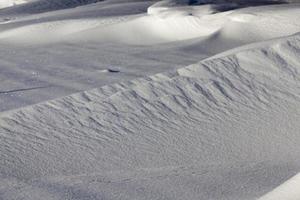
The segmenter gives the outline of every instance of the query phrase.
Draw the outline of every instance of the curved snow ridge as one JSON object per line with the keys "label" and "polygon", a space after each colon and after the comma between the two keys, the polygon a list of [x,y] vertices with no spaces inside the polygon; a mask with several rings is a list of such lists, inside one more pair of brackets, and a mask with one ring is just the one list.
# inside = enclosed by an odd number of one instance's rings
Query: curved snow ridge
{"label": "curved snow ridge", "polygon": [[[250,43],[263,41],[280,37],[284,37],[299,32],[300,10],[299,6],[288,5],[261,9],[258,7],[225,12],[221,12],[214,14],[208,14],[210,8],[204,6],[186,7],[183,6],[170,9],[158,15],[154,14],[146,16],[140,16],[133,20],[103,28],[98,28],[84,31],[79,34],[68,36],[74,41],[80,40],[83,35],[88,36],[87,40],[94,41],[104,41],[125,43],[129,44],[148,45],[193,39],[199,39],[199,42],[192,47],[192,51],[196,49],[202,49],[198,52],[205,52],[210,51],[213,53],[218,53],[239,46]],[[189,9],[193,10],[190,13]],[[278,23],[282,24],[279,27]],[[122,29],[122,34],[119,33]]]}
{"label": "curved snow ridge", "polygon": [[[196,39],[200,40],[194,46],[190,47],[192,51],[199,49],[200,52],[206,52],[214,54],[242,45],[290,35],[299,32],[299,24],[300,18],[299,6],[287,5],[247,8],[224,12],[215,13],[216,7],[209,5],[167,7],[165,11],[148,15],[128,15],[122,19],[122,17],[115,17],[100,19],[102,11],[100,8],[105,8],[104,4],[100,3],[99,6],[91,6],[93,15],[86,20],[82,20],[72,17],[73,10],[66,14],[53,12],[51,15],[51,21],[47,16],[38,20],[24,21],[20,20],[15,22],[13,20],[10,22],[5,19],[3,23],[6,23],[0,33],[0,40],[5,43],[37,45],[58,42],[71,42],[75,43],[86,42],[123,43],[131,45],[151,45],[185,40]],[[147,7],[149,2],[145,4],[137,4],[136,10]],[[90,13],[87,10],[80,8],[78,12]],[[99,15],[95,14],[95,9],[99,9]],[[152,9],[156,9],[155,3],[148,11]],[[99,20],[99,24],[94,24],[95,20]],[[122,4],[115,4],[122,8]],[[45,35],[45,30],[50,32]],[[54,13],[58,14],[53,18]],[[109,21],[115,22],[117,23],[109,23]],[[67,16],[67,20],[63,18]]]}
{"label": "curved snow ridge", "polygon": [[281,199],[288,200],[298,200],[300,197],[300,189],[299,191],[300,185],[300,174],[298,174],[296,175],[281,185],[272,191],[257,200],[283,200]]}
{"label": "curved snow ridge", "polygon": [[2,114],[0,121],[0,138],[3,143],[0,147],[0,170],[2,175],[10,177],[29,178],[38,177],[46,175],[73,174],[113,170],[146,168],[183,165],[187,163],[198,165],[205,162],[216,163],[228,163],[273,160],[279,162],[297,159],[300,152],[298,135],[300,106],[299,56],[300,36],[297,35],[265,48],[241,52],[231,56],[210,60],[181,69],[174,73],[157,75],[142,79],[107,86],[97,89]]}

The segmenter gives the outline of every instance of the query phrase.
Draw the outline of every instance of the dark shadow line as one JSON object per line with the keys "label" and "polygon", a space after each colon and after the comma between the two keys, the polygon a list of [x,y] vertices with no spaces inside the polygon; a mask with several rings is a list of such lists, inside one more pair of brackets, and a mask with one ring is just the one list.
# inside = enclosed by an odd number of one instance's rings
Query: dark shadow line
{"label": "dark shadow line", "polygon": [[48,88],[52,86],[39,86],[41,87],[37,87],[27,88],[19,89],[4,91],[0,91],[0,94],[6,94],[19,92],[26,91],[35,90],[39,89]]}

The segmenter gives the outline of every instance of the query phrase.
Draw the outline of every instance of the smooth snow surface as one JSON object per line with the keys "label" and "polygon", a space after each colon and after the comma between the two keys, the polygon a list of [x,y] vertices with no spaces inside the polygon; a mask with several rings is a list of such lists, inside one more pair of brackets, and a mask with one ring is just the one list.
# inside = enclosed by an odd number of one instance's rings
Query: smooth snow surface
{"label": "smooth snow surface", "polygon": [[0,178],[0,199],[47,200],[145,199],[232,200],[300,200],[299,186],[300,159],[300,75],[300,5],[296,3],[250,7],[246,5],[219,2],[197,5],[187,1],[143,1],[133,0],[73,1],[69,4],[64,1],[49,1],[39,0],[4,8],[0,10]]}

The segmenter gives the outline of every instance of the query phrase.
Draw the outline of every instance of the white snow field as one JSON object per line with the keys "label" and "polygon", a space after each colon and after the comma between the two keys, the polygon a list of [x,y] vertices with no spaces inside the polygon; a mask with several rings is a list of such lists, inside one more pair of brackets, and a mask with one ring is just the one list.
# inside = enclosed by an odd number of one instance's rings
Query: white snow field
{"label": "white snow field", "polygon": [[102,1],[74,0],[35,0],[16,5],[13,1],[0,0],[0,115],[0,200],[142,200],[167,199],[176,200],[299,200],[300,142],[300,3],[257,5],[257,1],[230,2],[226,1],[211,2],[177,1],[107,0]]}

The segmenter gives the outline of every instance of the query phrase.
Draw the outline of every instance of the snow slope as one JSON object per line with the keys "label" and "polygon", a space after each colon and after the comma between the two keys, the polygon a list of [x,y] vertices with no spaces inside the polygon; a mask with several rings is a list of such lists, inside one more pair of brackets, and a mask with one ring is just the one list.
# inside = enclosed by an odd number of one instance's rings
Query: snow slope
{"label": "snow slope", "polygon": [[300,94],[299,69],[300,34],[286,38],[214,59],[210,59],[178,70],[173,73],[159,74],[144,78],[115,84],[1,114],[0,172],[5,181],[1,185],[2,198],[7,199],[11,198],[38,199],[43,195],[43,199],[97,199],[101,198],[124,199],[253,199],[266,193],[299,170],[300,164],[298,157],[300,152],[298,135],[300,107],[299,94]]}
{"label": "snow slope", "polygon": [[[299,31],[300,21],[299,8],[298,4],[275,5],[229,10],[223,12],[219,5],[181,6],[172,7],[166,10],[151,12],[159,7],[151,1],[116,1],[108,0],[75,8],[54,11],[37,14],[30,14],[30,12],[21,12],[19,7],[1,10],[0,40],[1,48],[0,55],[1,61],[0,70],[5,73],[0,74],[2,82],[0,86],[0,110],[8,110],[63,96],[112,83],[179,68],[196,62],[202,59],[238,46],[293,34]],[[110,68],[119,70],[121,73],[102,73]]]}
{"label": "snow slope", "polygon": [[27,200],[104,199],[177,199],[246,200],[299,199],[298,188],[298,176],[291,178],[300,171],[299,153],[300,107],[300,4],[287,4],[250,7],[233,4],[189,5],[184,2],[178,3],[128,0],[108,0],[73,8],[91,2],[77,0],[71,5],[54,1],[44,4],[39,1],[0,10],[0,81],[0,200],[19,199]]}
{"label": "snow slope", "polygon": [[[293,34],[299,31],[299,6],[295,6],[291,4],[277,6],[253,7],[243,9],[231,10],[223,12],[224,5],[183,6],[177,7],[160,7],[160,2],[148,8],[148,15],[132,15],[136,13],[131,11],[130,18],[124,16],[110,19],[103,19],[101,12],[106,11],[105,1],[94,6],[82,8],[76,11],[72,10],[63,12],[59,11],[43,15],[38,15],[38,19],[34,20],[32,18],[19,20],[12,20],[8,25],[4,25],[0,34],[0,40],[16,44],[47,44],[57,42],[70,42],[74,43],[83,42],[107,42],[122,43],[134,45],[149,45],[158,44],[190,39],[197,39],[202,38],[201,43],[196,45],[208,47],[214,54],[244,44]],[[77,17],[82,12],[87,17],[93,13],[92,19],[82,20]],[[132,9],[132,4],[139,6],[145,5],[149,6],[149,4],[135,3],[126,3]],[[216,43],[220,44],[219,50],[215,50]],[[113,8],[117,10],[120,10],[120,2],[117,7]],[[126,8],[125,3],[121,3],[122,9]],[[95,7],[100,14],[95,15]],[[95,20],[100,21],[95,24]],[[282,26],[277,26],[279,22]]]}

